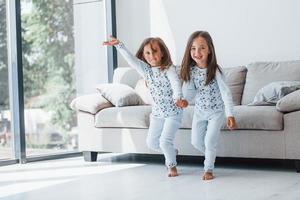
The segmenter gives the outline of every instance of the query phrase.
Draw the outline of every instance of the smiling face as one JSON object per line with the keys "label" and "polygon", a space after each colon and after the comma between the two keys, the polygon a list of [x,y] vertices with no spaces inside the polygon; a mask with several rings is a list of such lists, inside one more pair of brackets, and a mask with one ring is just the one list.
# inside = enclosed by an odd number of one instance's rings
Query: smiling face
{"label": "smiling face", "polygon": [[162,59],[163,55],[160,48],[159,44],[156,42],[152,42],[154,43],[150,43],[144,46],[143,52],[143,56],[144,58],[147,62],[149,64],[153,67],[154,66],[160,66],[161,64]]}
{"label": "smiling face", "polygon": [[208,63],[207,63],[210,52],[208,45],[206,41],[203,37],[199,36],[200,37],[197,37],[193,40],[192,45],[190,51],[191,58],[194,60],[198,67],[205,68],[207,67]]}

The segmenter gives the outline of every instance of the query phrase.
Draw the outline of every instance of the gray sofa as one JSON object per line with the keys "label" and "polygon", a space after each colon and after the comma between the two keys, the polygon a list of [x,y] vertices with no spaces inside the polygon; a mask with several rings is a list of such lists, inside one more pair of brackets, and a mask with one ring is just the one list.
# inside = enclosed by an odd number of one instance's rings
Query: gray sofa
{"label": "gray sofa", "polygon": [[[219,142],[217,157],[254,158],[289,159],[296,161],[297,172],[299,171],[300,151],[300,101],[295,101],[294,97],[282,102],[283,107],[278,106],[249,106],[258,90],[267,84],[276,81],[300,81],[300,61],[289,61],[285,62],[259,62],[250,64],[246,67],[224,68],[224,72],[226,81],[230,88],[232,93],[235,106],[236,119],[238,127],[235,131],[228,131],[224,125]],[[151,111],[151,105],[140,105],[120,107],[115,107],[104,99],[97,91],[96,93],[76,98],[72,103],[72,108],[78,110],[79,145],[79,149],[84,152],[84,157],[86,161],[95,161],[97,158],[97,152],[115,152],[138,153],[147,153],[152,154],[156,153],[147,148],[146,139],[149,123],[149,115]],[[190,136],[193,111],[192,101],[190,106],[184,110],[184,114],[181,128],[178,132],[176,138],[176,145],[179,150],[179,155],[202,155],[190,144]],[[136,84],[140,78],[136,71],[130,68],[119,68],[115,70],[113,82],[118,83],[126,84],[135,89]],[[296,99],[300,97],[299,91]]]}

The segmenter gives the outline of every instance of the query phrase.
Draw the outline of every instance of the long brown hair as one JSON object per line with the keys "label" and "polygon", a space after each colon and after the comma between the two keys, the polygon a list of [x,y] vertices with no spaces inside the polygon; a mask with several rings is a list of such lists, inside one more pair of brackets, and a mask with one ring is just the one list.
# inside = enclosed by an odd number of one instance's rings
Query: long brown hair
{"label": "long brown hair", "polygon": [[196,65],[195,61],[192,59],[191,54],[191,49],[193,42],[195,38],[200,37],[204,38],[207,43],[210,52],[208,56],[207,65],[207,75],[205,85],[208,85],[215,77],[216,71],[219,70],[221,74],[222,72],[218,64],[217,65],[217,60],[213,43],[212,39],[209,33],[205,31],[197,31],[193,33],[192,33],[188,40],[185,51],[181,66],[181,70],[180,74],[181,78],[185,81],[189,81],[190,79],[190,67]]}
{"label": "long brown hair", "polygon": [[152,38],[154,37],[149,37],[151,38],[146,38],[142,43],[139,48],[136,54],[136,57],[142,60],[147,63],[146,59],[145,59],[143,54],[144,48],[146,45],[150,44],[152,50],[154,50],[152,45],[155,43],[157,43],[158,44],[160,49],[162,53],[161,63],[160,70],[162,70],[162,71],[170,67],[173,63],[171,59],[170,53],[167,47],[162,39],[158,37]]}

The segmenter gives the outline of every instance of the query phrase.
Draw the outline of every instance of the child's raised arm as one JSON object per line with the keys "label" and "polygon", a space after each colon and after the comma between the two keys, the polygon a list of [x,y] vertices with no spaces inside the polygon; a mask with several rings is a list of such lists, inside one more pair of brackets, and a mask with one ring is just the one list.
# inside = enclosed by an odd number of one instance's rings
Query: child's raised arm
{"label": "child's raised arm", "polygon": [[105,41],[104,40],[103,45],[112,46],[119,44],[120,42],[118,39],[112,36],[110,36],[111,39],[107,41]]}
{"label": "child's raised arm", "polygon": [[145,73],[145,68],[148,67],[148,64],[147,64],[130,53],[122,42],[121,43],[118,39],[111,36],[110,35],[111,40],[103,42],[103,45],[111,46],[115,46],[116,48],[127,62],[130,66],[136,70],[140,75],[144,77]]}

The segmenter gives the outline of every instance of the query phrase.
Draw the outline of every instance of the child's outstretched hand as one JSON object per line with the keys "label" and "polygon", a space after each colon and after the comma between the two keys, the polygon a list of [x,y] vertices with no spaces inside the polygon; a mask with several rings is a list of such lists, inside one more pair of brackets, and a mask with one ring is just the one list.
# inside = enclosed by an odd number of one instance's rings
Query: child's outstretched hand
{"label": "child's outstretched hand", "polygon": [[235,118],[231,116],[232,117],[228,117],[227,120],[227,127],[231,130],[235,129],[236,127],[236,123]]}
{"label": "child's outstretched hand", "polygon": [[176,102],[176,106],[182,108],[184,108],[188,106],[188,102],[186,100],[182,99],[178,99]]}
{"label": "child's outstretched hand", "polygon": [[120,42],[118,39],[112,36],[110,36],[110,40],[109,41],[105,41],[104,40],[103,45],[113,46],[119,44]]}

